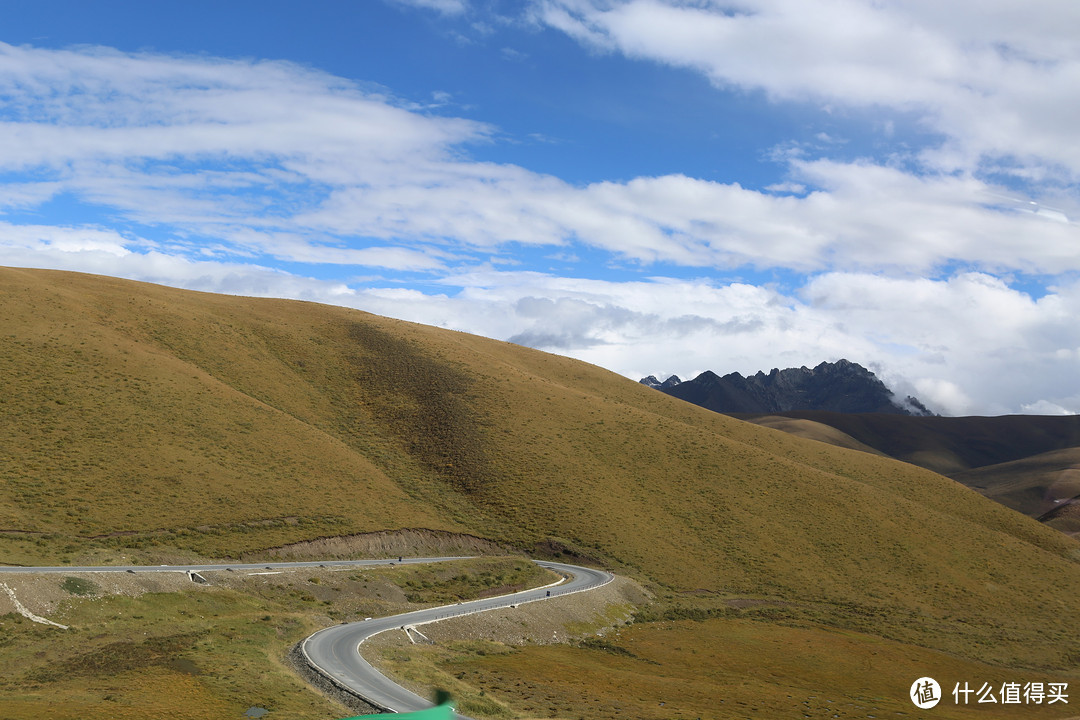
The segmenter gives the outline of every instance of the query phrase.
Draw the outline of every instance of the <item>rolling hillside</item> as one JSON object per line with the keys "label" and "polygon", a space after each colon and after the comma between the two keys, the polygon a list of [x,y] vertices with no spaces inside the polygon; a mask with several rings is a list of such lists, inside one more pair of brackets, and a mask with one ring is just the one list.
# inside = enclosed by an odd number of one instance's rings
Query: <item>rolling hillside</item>
{"label": "rolling hillside", "polygon": [[990,465],[950,474],[953,479],[1029,516],[1038,517],[1055,509],[1062,503],[1080,496],[1080,447],[1041,453],[1013,461]]}
{"label": "rolling hillside", "polygon": [[930,471],[874,455],[803,439],[692,406],[594,366],[506,343],[310,303],[217,296],[86,275],[6,269],[0,271],[0,448],[0,554],[10,564],[105,561],[129,552],[220,557],[255,556],[291,542],[403,528],[422,528],[480,536],[528,552],[594,560],[648,584],[658,598],[640,620],[723,616],[752,599],[758,619],[796,625],[857,630],[983,662],[1077,672],[1080,652],[1072,621],[1080,610],[1080,544]]}
{"label": "rolling hillside", "polygon": [[1076,510],[1071,503],[1080,497],[1080,416],[922,417],[900,418],[893,415],[810,412],[794,412],[769,415],[734,415],[754,423],[835,445],[893,457],[943,474],[1008,507],[1071,534],[1080,530],[1075,521],[1066,521]]}
{"label": "rolling hillside", "polygon": [[751,415],[734,415],[755,422],[760,418],[780,416],[817,422],[836,429],[864,444],[895,458],[946,474],[1014,461],[1052,451],[1080,447],[1080,416],[920,417],[905,417],[874,413],[858,414],[827,412],[789,412],[771,416]]}

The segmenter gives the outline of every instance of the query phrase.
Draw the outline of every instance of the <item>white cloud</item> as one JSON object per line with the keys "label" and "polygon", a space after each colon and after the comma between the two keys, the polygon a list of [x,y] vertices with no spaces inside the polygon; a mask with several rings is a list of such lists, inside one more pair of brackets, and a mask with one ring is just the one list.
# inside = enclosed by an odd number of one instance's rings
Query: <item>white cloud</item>
{"label": "white cloud", "polygon": [[[176,234],[242,256],[267,255],[290,261],[368,264],[410,270],[439,270],[448,252],[502,251],[516,244],[563,246],[574,240],[638,263],[666,262],[695,267],[735,267],[925,271],[957,260],[984,269],[1056,272],[1080,267],[1075,223],[1043,223],[1041,216],[993,206],[989,185],[968,175],[921,176],[868,162],[790,161],[792,181],[772,187],[806,188],[805,196],[783,196],[676,174],[578,186],[516,166],[471,161],[461,150],[469,143],[490,141],[492,128],[474,121],[426,115],[338,78],[287,63],[120,53],[98,48],[58,51],[0,45],[0,89],[12,99],[1,114],[0,170],[33,170],[40,183],[24,180],[7,187],[8,204],[22,207],[63,194],[110,209],[137,225],[172,228]],[[651,4],[652,10],[681,13],[688,10]]]}
{"label": "white cloud", "polygon": [[956,416],[967,416],[980,414],[977,408],[977,404],[969,397],[957,383],[939,378],[919,378],[914,381],[916,396],[925,406],[939,410],[944,409],[944,414]]}
{"label": "white cloud", "polygon": [[409,6],[437,11],[445,15],[453,15],[465,13],[469,6],[468,0],[390,0],[399,4]]}
{"label": "white cloud", "polygon": [[110,229],[89,227],[63,227],[47,225],[23,225],[0,222],[0,253],[9,253],[15,251],[73,253],[101,253],[120,258],[131,253],[128,247],[133,241]]}
{"label": "white cloud", "polygon": [[1075,41],[1075,28],[1080,26],[1080,5],[1056,0],[1038,0],[1026,3],[955,0],[945,3],[922,0],[747,0],[686,3],[656,0],[538,0],[535,17],[591,47],[692,69],[707,76],[717,87],[762,90],[774,99],[852,108],[880,108],[917,114],[931,129],[945,136],[945,144],[924,154],[924,160],[941,168],[974,170],[987,158],[1007,158],[1021,169],[1065,176],[1070,183],[1080,179],[1080,149],[1072,138],[1080,120],[1080,97],[1072,90],[1080,79],[1080,46]]}
{"label": "white cloud", "polygon": [[862,273],[831,273],[812,280],[796,297],[758,286],[658,278],[637,282],[615,282],[486,269],[449,278],[446,283],[464,288],[459,294],[431,301],[415,296],[409,309],[399,308],[410,319],[516,341],[586,360],[636,379],[646,375],[691,377],[704,370],[750,373],[775,367],[796,367],[846,357],[876,370],[901,397],[910,392],[945,414],[998,414],[1054,406],[1080,413],[1080,328],[1071,320],[1080,314],[1080,283],[1063,287],[1037,300],[984,273],[964,273],[942,280],[892,278]]}
{"label": "white cloud", "polygon": [[953,414],[1017,412],[1034,398],[1079,411],[1077,360],[1069,350],[1080,345],[1080,329],[1073,320],[1080,311],[1080,296],[1076,285],[1066,286],[1037,299],[1007,286],[1002,280],[980,273],[964,273],[945,280],[887,278],[873,275],[831,273],[812,279],[803,292],[804,301],[817,311],[841,319],[846,330],[863,334],[889,359],[883,363],[913,383],[922,398]]}
{"label": "white cloud", "polygon": [[[296,220],[324,232],[345,232],[377,237],[455,238],[470,246],[493,249],[511,242],[558,245],[573,239],[641,263],[669,262],[696,267],[780,267],[811,271],[828,268],[930,270],[956,259],[989,269],[1053,272],[1080,269],[1080,255],[1074,251],[1080,236],[1074,223],[1044,223],[1039,216],[990,206],[989,186],[972,178],[922,177],[878,165],[796,161],[793,172],[821,189],[802,197],[778,196],[741,187],[674,175],[618,183],[604,182],[576,188],[559,180],[509,168],[465,166],[450,168],[437,184],[341,189],[317,210]],[[487,169],[487,178],[473,175]]]}
{"label": "white cloud", "polygon": [[287,231],[299,229],[292,217],[318,203],[332,187],[395,183],[421,184],[447,162],[452,145],[485,139],[489,128],[473,121],[425,116],[340,79],[287,63],[234,61],[214,58],[124,54],[100,48],[58,51],[0,45],[0,90],[7,100],[0,116],[0,169],[10,172],[31,171],[41,182],[26,181],[7,187],[8,205],[25,205],[66,191],[87,202],[115,209],[133,221],[151,225],[171,222],[182,230],[214,237],[232,222]]}
{"label": "white cloud", "polygon": [[[1036,415],[1071,415],[1076,414],[1076,410],[1071,411],[1062,406],[1055,403],[1044,400],[1037,401],[1039,402],[1021,405],[1021,410],[1023,414]],[[1073,407],[1077,407],[1074,402]]]}

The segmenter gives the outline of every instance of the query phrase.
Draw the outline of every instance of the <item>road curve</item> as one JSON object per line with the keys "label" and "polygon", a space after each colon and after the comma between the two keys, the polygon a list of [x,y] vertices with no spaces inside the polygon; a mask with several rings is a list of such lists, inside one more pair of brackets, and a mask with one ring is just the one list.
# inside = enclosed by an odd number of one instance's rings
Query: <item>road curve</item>
{"label": "road curve", "polygon": [[433,704],[396,684],[373,668],[359,653],[359,646],[367,639],[384,631],[425,624],[453,617],[509,607],[597,588],[611,581],[614,576],[604,571],[545,561],[534,561],[539,565],[564,575],[564,580],[552,585],[494,598],[490,598],[335,626],[316,632],[303,641],[301,649],[308,663],[318,672],[336,685],[360,697],[380,709],[395,712],[408,712],[429,708]]}
{"label": "road curve", "polygon": [[[426,624],[445,619],[538,601],[593,589],[613,581],[613,575],[604,571],[547,561],[533,561],[562,575],[563,579],[551,585],[502,596],[415,611],[398,615],[338,625],[317,632],[305,639],[301,646],[302,653],[311,667],[336,685],[378,707],[393,712],[405,712],[425,709],[432,706],[430,702],[399,686],[373,668],[359,653],[359,646],[367,639],[383,631]],[[210,571],[258,572],[302,568],[357,566],[390,566],[400,564],[422,564],[466,559],[470,556],[360,560],[343,560],[144,566],[0,566],[0,573],[22,574],[41,573],[96,573],[115,572],[144,573],[176,572],[199,573]]]}

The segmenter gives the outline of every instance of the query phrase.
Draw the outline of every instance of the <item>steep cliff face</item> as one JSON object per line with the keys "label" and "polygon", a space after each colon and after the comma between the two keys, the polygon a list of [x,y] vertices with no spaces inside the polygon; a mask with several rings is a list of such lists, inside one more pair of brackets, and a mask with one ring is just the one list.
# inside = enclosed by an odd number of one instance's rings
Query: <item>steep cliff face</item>
{"label": "steep cliff face", "polygon": [[769,373],[760,372],[747,378],[735,372],[721,377],[709,370],[689,381],[681,382],[674,376],[661,383],[654,377],[645,378],[641,382],[676,397],[717,412],[728,413],[763,413],[799,410],[820,410],[850,413],[886,413],[919,416],[928,416],[934,414],[912,396],[898,402],[895,396],[874,373],[858,364],[843,359],[833,363],[824,362],[813,368],[774,369]]}

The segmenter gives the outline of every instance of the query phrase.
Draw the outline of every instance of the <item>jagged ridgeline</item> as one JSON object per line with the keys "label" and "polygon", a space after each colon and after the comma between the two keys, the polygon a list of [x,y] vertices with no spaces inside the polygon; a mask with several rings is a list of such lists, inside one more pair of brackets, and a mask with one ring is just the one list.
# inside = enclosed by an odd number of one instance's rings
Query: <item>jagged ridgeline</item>
{"label": "jagged ridgeline", "polygon": [[642,379],[641,383],[700,406],[722,413],[764,413],[798,411],[828,411],[850,413],[884,413],[917,416],[934,415],[916,397],[908,396],[901,400],[872,372],[857,363],[842,359],[835,362],[823,362],[813,368],[774,369],[767,374],[761,371],[747,377],[735,372],[720,376],[711,371],[703,372],[692,380],[683,381],[674,375],[661,382],[652,375]]}
{"label": "jagged ridgeline", "polygon": [[288,543],[413,527],[472,536],[520,550],[592,558],[646,583],[657,592],[656,617],[711,616],[765,603],[786,622],[812,622],[858,629],[990,661],[1065,668],[1080,652],[1072,624],[1080,609],[1080,545],[931,471],[886,458],[806,440],[705,410],[588,364],[506,343],[312,303],[221,296],[78,274],[0,268],[0,557],[19,564],[104,560],[135,550],[219,557],[256,556]]}

